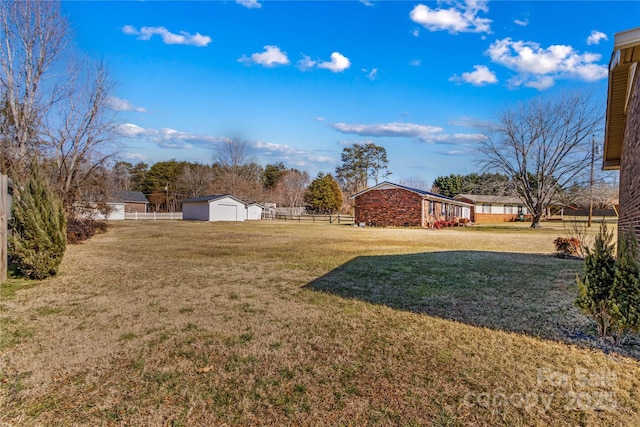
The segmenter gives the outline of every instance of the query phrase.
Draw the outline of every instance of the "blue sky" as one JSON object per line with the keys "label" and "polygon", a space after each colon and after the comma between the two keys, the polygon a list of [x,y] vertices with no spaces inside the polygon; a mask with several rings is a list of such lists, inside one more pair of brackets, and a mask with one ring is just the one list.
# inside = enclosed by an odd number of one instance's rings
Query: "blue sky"
{"label": "blue sky", "polygon": [[546,96],[573,89],[591,89],[605,107],[608,67],[615,33],[640,25],[640,1],[468,1],[464,2],[344,1],[228,1],[167,2],[163,1],[63,2],[62,7],[71,23],[78,48],[109,63],[117,86],[112,103],[121,124],[121,159],[151,163],[171,159],[211,163],[216,145],[225,137],[239,136],[249,141],[258,162],[264,165],[280,161],[313,174],[334,171],[344,145],[371,141],[387,149],[392,181],[420,180],[431,183],[436,176],[480,171],[475,150],[481,124],[496,117],[505,107],[541,95]]}

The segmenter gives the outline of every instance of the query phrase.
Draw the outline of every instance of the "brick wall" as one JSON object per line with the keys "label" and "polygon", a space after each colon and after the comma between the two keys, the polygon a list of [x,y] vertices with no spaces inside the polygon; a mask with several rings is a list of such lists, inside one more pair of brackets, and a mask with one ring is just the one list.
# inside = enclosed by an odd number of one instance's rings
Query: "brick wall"
{"label": "brick wall", "polygon": [[422,204],[422,197],[415,193],[402,189],[388,189],[384,190],[371,190],[355,198],[355,223],[365,223],[370,226],[421,226]]}
{"label": "brick wall", "polygon": [[125,212],[128,213],[136,213],[134,212],[141,213],[146,213],[146,204],[142,203],[136,203],[126,202],[125,205]]}
{"label": "brick wall", "polygon": [[496,214],[482,213],[476,212],[474,216],[474,223],[493,223],[512,222],[517,220],[518,216],[517,214]]}
{"label": "brick wall", "polygon": [[619,226],[621,230],[626,230],[630,228],[634,228],[639,239],[640,239],[640,72],[636,72],[633,92],[626,115],[626,126],[621,158],[620,177],[620,207]]}

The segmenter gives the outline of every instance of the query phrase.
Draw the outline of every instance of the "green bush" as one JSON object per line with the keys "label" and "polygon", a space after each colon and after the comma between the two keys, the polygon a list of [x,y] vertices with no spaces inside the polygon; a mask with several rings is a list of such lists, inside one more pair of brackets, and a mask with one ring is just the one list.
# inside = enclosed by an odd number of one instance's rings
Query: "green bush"
{"label": "green bush", "polygon": [[618,256],[611,295],[612,301],[612,312],[614,320],[614,328],[620,337],[624,337],[630,332],[640,332],[640,266],[638,245],[634,230],[628,230],[627,232],[620,235],[618,246]]}
{"label": "green bush", "polygon": [[576,304],[584,313],[590,316],[595,320],[600,337],[605,338],[611,335],[613,322],[611,293],[615,274],[615,264],[613,238],[613,233],[608,232],[606,225],[603,221],[596,236],[593,248],[585,248],[586,255],[584,262],[584,277],[577,277],[578,293]]}
{"label": "green bush", "polygon": [[637,240],[634,232],[630,230],[620,235],[618,245],[618,255],[616,260],[613,254],[614,249],[612,233],[608,232],[606,226],[603,222],[595,239],[593,249],[585,248],[587,254],[584,266],[584,276],[577,278],[578,290],[577,305],[585,313],[589,315],[595,320],[600,337],[621,342],[632,332],[640,332],[640,257]]}
{"label": "green bush", "polygon": [[56,274],[63,257],[66,247],[66,218],[62,203],[53,191],[45,176],[41,172],[37,163],[33,163],[30,177],[24,182],[16,182],[13,195],[13,218],[11,226],[12,232],[9,241],[10,245],[9,254],[12,262],[25,277],[39,280]]}

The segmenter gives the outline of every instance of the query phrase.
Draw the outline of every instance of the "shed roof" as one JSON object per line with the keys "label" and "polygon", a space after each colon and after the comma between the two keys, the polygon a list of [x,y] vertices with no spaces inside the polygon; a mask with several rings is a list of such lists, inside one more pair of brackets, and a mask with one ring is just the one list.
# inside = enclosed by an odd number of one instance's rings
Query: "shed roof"
{"label": "shed roof", "polygon": [[359,196],[373,190],[383,190],[391,188],[397,188],[402,189],[413,192],[427,199],[444,201],[450,203],[463,206],[469,206],[469,204],[440,194],[431,192],[426,190],[414,188],[386,181],[368,188],[349,197],[352,199],[354,199]]}
{"label": "shed roof", "polygon": [[211,195],[196,197],[184,200],[182,203],[190,203],[209,202],[227,197],[228,197],[246,205],[246,203],[240,199],[232,195],[228,194],[214,194]]}
{"label": "shed roof", "polygon": [[614,34],[614,50],[609,65],[609,76],[606,121],[603,160],[603,170],[619,169],[626,124],[626,115],[635,75],[640,72],[637,65],[640,60],[640,27]]}
{"label": "shed roof", "polygon": [[147,199],[142,192],[138,191],[113,191],[110,198],[110,201],[116,203],[145,203],[145,204],[149,203]]}
{"label": "shed roof", "polygon": [[467,194],[462,193],[455,196],[455,199],[460,199],[464,198],[474,203],[486,203],[509,204],[524,204],[519,198],[510,196],[487,195]]}

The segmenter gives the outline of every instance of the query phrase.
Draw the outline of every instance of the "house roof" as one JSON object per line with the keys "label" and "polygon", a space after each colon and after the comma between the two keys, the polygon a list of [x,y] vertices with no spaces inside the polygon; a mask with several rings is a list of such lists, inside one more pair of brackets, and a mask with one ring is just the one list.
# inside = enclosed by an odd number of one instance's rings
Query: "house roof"
{"label": "house roof", "polygon": [[110,198],[110,201],[116,203],[145,203],[145,204],[149,203],[147,199],[142,192],[138,191],[113,191]]}
{"label": "house roof", "polygon": [[626,114],[632,92],[635,74],[640,73],[637,65],[640,60],[640,27],[632,29],[614,35],[614,50],[609,65],[609,76],[603,162],[603,170],[620,169],[620,161],[626,123]]}
{"label": "house roof", "polygon": [[383,190],[393,188],[397,188],[402,189],[413,192],[427,199],[434,199],[456,204],[459,205],[469,205],[469,204],[440,194],[431,192],[426,190],[414,188],[386,181],[368,188],[349,197],[352,199],[354,199],[359,196],[373,190]]}
{"label": "house roof", "polygon": [[227,197],[228,197],[246,205],[247,203],[238,198],[229,194],[215,194],[211,195],[203,196],[187,199],[181,203],[190,203],[209,202]]}
{"label": "house roof", "polygon": [[459,194],[455,196],[455,199],[465,199],[470,201],[474,203],[485,203],[508,204],[518,204],[522,205],[523,203],[519,198],[510,196],[483,195],[471,194]]}

